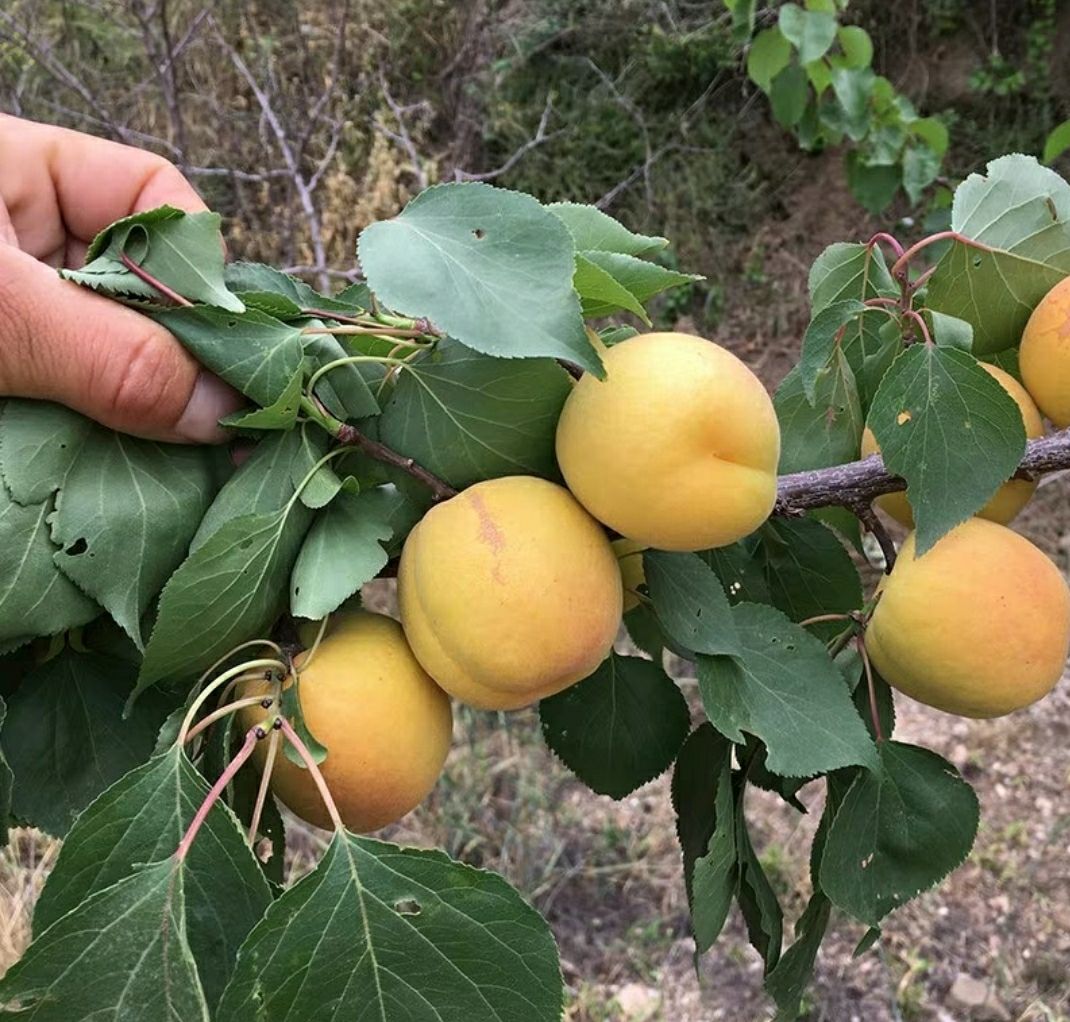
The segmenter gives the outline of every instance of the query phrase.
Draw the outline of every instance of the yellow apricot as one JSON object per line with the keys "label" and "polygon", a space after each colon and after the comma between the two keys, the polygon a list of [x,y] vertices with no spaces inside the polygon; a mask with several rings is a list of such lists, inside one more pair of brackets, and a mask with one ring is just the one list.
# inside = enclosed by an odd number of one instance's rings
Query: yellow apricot
{"label": "yellow apricot", "polygon": [[[1022,479],[1011,479],[1000,487],[988,502],[977,513],[980,517],[1003,524],[1009,523],[1026,506],[1036,489],[1037,483]],[[1043,419],[1028,391],[1012,376],[1000,368],[984,363],[979,363],[1012,397],[1020,409],[1027,438],[1041,437],[1044,432]],[[896,492],[878,497],[874,503],[894,519],[908,528],[914,528],[912,510],[905,492]],[[862,434],[861,455],[865,457],[880,450],[875,437],[867,425]]]}
{"label": "yellow apricot", "polygon": [[565,402],[556,435],[557,458],[569,488],[593,516],[624,536],[645,546],[669,550],[697,550],[727,545],[754,531],[770,514],[775,500],[780,441],[778,422],[769,395],[757,377],[736,356],[712,342],[677,332],[638,335],[609,348],[604,357],[606,380],[584,374]]}
{"label": "yellow apricot", "polygon": [[[311,733],[329,750],[320,768],[347,828],[355,832],[373,831],[401,818],[429,795],[440,774],[451,743],[452,713],[448,697],[423,670],[407,644],[401,626],[391,618],[360,610],[337,615],[307,669],[301,670],[304,653],[294,661],[300,672],[301,709]],[[276,797],[304,820],[327,829],[332,824],[309,771],[287,760],[280,748],[274,763],[270,785]],[[266,711],[255,706],[241,712],[245,730],[265,719]],[[269,691],[266,682],[246,685],[243,695],[257,695]],[[266,740],[256,748],[255,760],[262,769],[266,753]]]}
{"label": "yellow apricot", "polygon": [[626,613],[638,606],[640,601],[636,591],[640,585],[645,584],[645,574],[642,555],[647,548],[640,543],[620,537],[611,544],[618,561],[623,585],[623,611]]}
{"label": "yellow apricot", "polygon": [[552,695],[592,673],[610,651],[622,614],[622,582],[615,555],[602,529],[563,487],[539,478],[520,475],[481,482],[431,509],[410,533],[404,546],[398,573],[398,590],[402,624],[416,657],[441,687],[465,703],[484,709],[515,709]]}
{"label": "yellow apricot", "polygon": [[1042,413],[1060,428],[1070,426],[1070,276],[1053,287],[1034,309],[1023,332],[1019,354],[1021,375],[1026,388]]}
{"label": "yellow apricot", "polygon": [[915,556],[914,533],[905,540],[894,568],[879,585],[880,597],[865,634],[865,645],[875,667],[892,686],[914,699],[950,713],[977,718],[998,717],[1028,705],[1048,694],[1061,677],[1070,645],[1070,590],[1061,572],[1038,548],[1010,528],[974,517],[955,528],[919,558]]}

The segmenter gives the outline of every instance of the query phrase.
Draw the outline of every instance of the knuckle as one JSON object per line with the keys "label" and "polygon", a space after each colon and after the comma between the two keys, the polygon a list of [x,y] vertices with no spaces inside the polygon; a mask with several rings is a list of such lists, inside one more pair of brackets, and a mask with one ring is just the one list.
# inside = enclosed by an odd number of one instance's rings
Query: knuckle
{"label": "knuckle", "polygon": [[172,352],[156,333],[148,332],[120,348],[104,342],[95,349],[104,353],[90,386],[101,404],[101,413],[115,426],[137,425],[140,429],[150,424],[160,428],[170,427],[177,421],[184,407],[185,396],[173,393],[177,366]]}

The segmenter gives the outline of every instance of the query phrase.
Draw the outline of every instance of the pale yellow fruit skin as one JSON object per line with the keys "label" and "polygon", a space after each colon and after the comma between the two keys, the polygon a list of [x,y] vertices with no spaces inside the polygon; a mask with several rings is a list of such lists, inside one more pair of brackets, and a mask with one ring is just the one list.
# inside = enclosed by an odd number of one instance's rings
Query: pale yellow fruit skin
{"label": "pale yellow fruit skin", "polygon": [[647,548],[643,544],[620,537],[611,544],[618,561],[623,587],[623,610],[625,614],[639,605],[640,601],[636,591],[641,585],[645,584],[645,574],[642,555]]}
{"label": "pale yellow fruit skin", "polygon": [[[320,768],[348,830],[359,833],[376,830],[401,818],[429,795],[440,774],[451,743],[452,713],[449,698],[423,670],[409,648],[400,624],[388,617],[356,610],[332,619],[329,635],[323,640],[308,668],[300,673],[302,711],[310,731],[329,750]],[[309,772],[287,760],[280,749],[275,760],[270,787],[277,798],[304,820],[326,829],[333,826]],[[245,729],[263,721],[268,711],[255,707],[241,711]],[[266,739],[258,744],[255,759],[262,768],[266,752]],[[268,691],[265,683],[247,686],[243,694],[252,695]],[[297,658],[298,669],[306,653]]]}
{"label": "pale yellow fruit skin", "polygon": [[879,585],[881,594],[865,635],[865,646],[877,670],[896,689],[921,702],[950,713],[975,718],[999,717],[1031,704],[1049,693],[1061,677],[1070,645],[1070,591],[1059,569],[1032,543],[1004,526],[974,517],[953,530],[920,558],[914,558],[914,533],[905,540],[894,569]]}
{"label": "pale yellow fruit skin", "polygon": [[415,655],[438,684],[461,701],[483,709],[516,709],[550,696],[592,673],[609,652],[619,627],[622,611],[622,582],[615,555],[601,527],[563,487],[535,477],[520,476],[481,482],[430,510],[407,538],[399,566],[398,589],[402,623]]}
{"label": "pale yellow fruit skin", "polygon": [[[1002,524],[1011,522],[1026,505],[1036,490],[1037,484],[1027,480],[1013,479],[1002,485],[977,514],[981,517]],[[1028,391],[1012,376],[1000,368],[984,363],[978,363],[1009,393],[1020,408],[1027,438],[1035,438],[1044,435],[1043,418]],[[876,498],[875,505],[908,528],[915,528],[912,511],[905,492],[896,492]],[[861,457],[879,452],[880,448],[871,430],[867,426],[863,432],[861,444]]]}
{"label": "pale yellow fruit skin", "polygon": [[1020,369],[1025,386],[1042,413],[1061,429],[1070,425],[1070,278],[1066,278],[1050,290],[1032,312],[1022,336],[1019,354]]}
{"label": "pale yellow fruit skin", "polygon": [[712,342],[680,333],[653,333],[636,336],[610,348],[604,356],[606,380],[584,374],[564,404],[556,435],[557,458],[569,488],[592,515],[627,538],[656,549],[693,551],[730,544],[754,531],[769,515],[775,502],[780,433],[772,402],[762,383],[736,356]]}

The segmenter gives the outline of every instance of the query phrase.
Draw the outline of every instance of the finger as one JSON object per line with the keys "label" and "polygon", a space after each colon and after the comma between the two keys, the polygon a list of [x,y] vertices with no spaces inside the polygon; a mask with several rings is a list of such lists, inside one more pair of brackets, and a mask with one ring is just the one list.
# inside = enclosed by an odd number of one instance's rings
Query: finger
{"label": "finger", "polygon": [[176,167],[161,157],[145,151],[68,130],[0,115],[0,199],[6,206],[23,250],[52,265],[78,265],[86,244],[105,226],[124,216],[166,203],[191,212],[206,210],[204,202]]}
{"label": "finger", "polygon": [[178,442],[218,442],[227,438],[217,420],[241,407],[241,397],[196,362],[167,331],[139,313],[60,279],[52,270],[29,255],[10,246],[0,245],[0,394],[58,401],[112,428],[154,439]]}

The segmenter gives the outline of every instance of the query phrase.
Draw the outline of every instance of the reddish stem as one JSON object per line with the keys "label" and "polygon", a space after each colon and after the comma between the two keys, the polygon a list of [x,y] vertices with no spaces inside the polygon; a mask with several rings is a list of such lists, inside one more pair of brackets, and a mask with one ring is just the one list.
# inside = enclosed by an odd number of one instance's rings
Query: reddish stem
{"label": "reddish stem", "polygon": [[257,726],[247,731],[244,744],[217,780],[205,798],[176,849],[175,856],[176,862],[181,863],[187,856],[197,834],[212,808],[236,774],[252,754],[257,743],[264,735],[263,730]]}
{"label": "reddish stem", "polygon": [[127,253],[123,252],[120,257],[122,264],[137,277],[179,306],[189,307],[195,304],[153,276],[136,263]]}
{"label": "reddish stem", "polygon": [[933,346],[933,341],[923,316],[915,310],[911,308],[907,308],[902,311],[904,317],[908,318],[917,323],[921,331],[924,342],[927,346]]}
{"label": "reddish stem", "polygon": [[880,243],[887,244],[893,251],[896,255],[897,259],[903,255],[904,249],[901,243],[893,236],[886,232],[878,232],[872,236],[866,246],[871,248]]}
{"label": "reddish stem", "polygon": [[937,268],[935,265],[930,267],[917,277],[910,285],[912,291],[917,291],[924,285],[933,274]]}
{"label": "reddish stem", "polygon": [[345,831],[345,826],[324,778],[309,750],[286,718],[280,716],[278,719],[283,733],[293,746],[305,764],[315,783],[334,826],[339,833]]}
{"label": "reddish stem", "polygon": [[973,248],[986,252],[991,252],[995,251],[992,247],[967,237],[956,231],[949,230],[939,232],[922,239],[903,252],[892,266],[890,271],[893,277],[899,279],[905,279],[907,264],[922,250],[932,244],[945,240],[954,240]]}
{"label": "reddish stem", "polygon": [[888,297],[875,297],[867,299],[864,303],[867,306],[890,306],[898,308],[900,304],[899,299]]}

